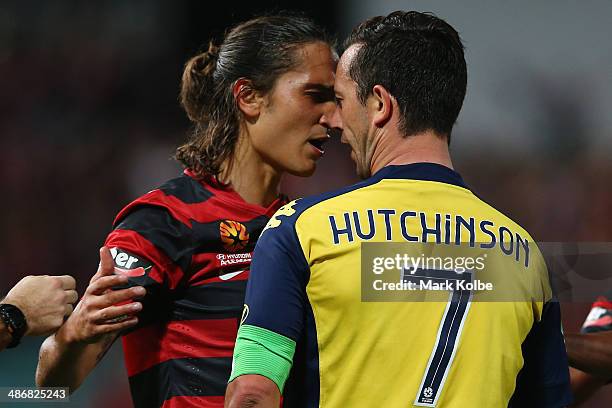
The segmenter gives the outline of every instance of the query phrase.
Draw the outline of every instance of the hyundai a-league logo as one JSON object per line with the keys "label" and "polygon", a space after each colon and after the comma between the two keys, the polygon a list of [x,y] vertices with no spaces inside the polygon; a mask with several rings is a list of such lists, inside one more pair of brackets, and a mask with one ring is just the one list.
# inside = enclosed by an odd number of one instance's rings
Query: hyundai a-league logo
{"label": "hyundai a-league logo", "polygon": [[247,246],[249,239],[249,234],[245,225],[237,221],[225,220],[220,223],[220,230],[221,240],[225,249],[231,252],[234,252],[242,250]]}
{"label": "hyundai a-league logo", "polygon": [[433,391],[431,387],[426,387],[423,392],[424,396],[428,398],[432,397],[433,393]]}

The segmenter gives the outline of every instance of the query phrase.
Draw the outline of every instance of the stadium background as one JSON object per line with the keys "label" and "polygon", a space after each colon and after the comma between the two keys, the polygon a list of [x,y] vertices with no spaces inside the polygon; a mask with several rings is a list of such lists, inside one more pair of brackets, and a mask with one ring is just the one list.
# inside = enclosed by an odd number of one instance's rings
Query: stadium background
{"label": "stadium background", "polygon": [[[98,265],[97,249],[108,232],[114,215],[124,204],[181,171],[169,157],[190,127],[176,100],[183,63],[213,35],[221,35],[228,26],[263,11],[279,9],[280,2],[260,1],[251,3],[190,1],[16,2],[0,3],[0,75],[2,86],[0,102],[1,202],[0,270],[2,295],[26,274],[71,274],[77,277],[80,294]],[[612,157],[612,54],[607,43],[612,36],[612,2],[590,0],[588,8],[575,2],[515,2],[389,1],[370,2],[330,0],[291,2],[290,9],[304,10],[342,39],[354,24],[370,16],[384,14],[399,8],[435,12],[459,30],[465,43],[469,74],[467,98],[453,137],[454,164],[468,183],[482,197],[526,227],[538,241],[612,241]],[[115,346],[102,364],[65,407],[131,407],[120,347]],[[336,141],[330,143],[314,177],[307,179],[286,178],[283,191],[294,197],[319,192],[356,181],[347,148]],[[17,350],[0,353],[0,386],[32,386],[40,339],[27,339]],[[576,331],[589,307],[586,302],[564,303],[564,330]],[[601,391],[586,407],[602,407],[612,402],[612,389]],[[598,272],[602,288],[609,284],[610,269]]]}

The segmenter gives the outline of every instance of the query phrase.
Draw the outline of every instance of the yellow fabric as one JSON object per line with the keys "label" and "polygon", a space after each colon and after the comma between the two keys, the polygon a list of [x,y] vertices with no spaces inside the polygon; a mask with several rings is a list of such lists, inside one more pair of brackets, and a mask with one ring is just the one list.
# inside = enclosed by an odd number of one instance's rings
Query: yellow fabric
{"label": "yellow fabric", "polygon": [[[499,247],[481,251],[497,255],[490,258],[501,284],[514,284],[526,301],[508,302],[472,302],[466,316],[455,354],[436,404],[442,407],[506,407],[513,392],[515,379],[523,364],[521,345],[535,321],[539,320],[543,305],[551,296],[545,265],[534,241],[524,229],[464,188],[446,183],[404,179],[384,179],[376,183],[320,202],[305,210],[296,221],[295,228],[302,250],[310,268],[310,277],[306,290],[315,317],[319,357],[320,387],[320,407],[364,407],[405,408],[414,404],[432,351],[447,302],[363,302],[361,298],[361,245],[364,241],[355,234],[353,222],[353,241],[349,242],[346,234],[340,235],[338,244],[334,244],[334,235],[330,223],[330,216],[344,229],[344,213],[358,211],[364,234],[368,233],[367,210],[373,210],[377,233],[368,242],[387,242],[384,216],[377,213],[378,209],[395,209],[395,214],[390,219],[392,242],[405,242],[400,229],[399,215],[407,210],[426,213],[428,225],[435,225],[435,214],[475,218],[476,225],[483,220],[490,220],[494,225],[491,230],[504,226],[527,241],[530,247],[529,267],[512,256],[500,255]],[[422,236],[421,222],[418,216],[406,217],[407,229],[412,236]],[[489,242],[491,238],[476,227],[475,243]]]}

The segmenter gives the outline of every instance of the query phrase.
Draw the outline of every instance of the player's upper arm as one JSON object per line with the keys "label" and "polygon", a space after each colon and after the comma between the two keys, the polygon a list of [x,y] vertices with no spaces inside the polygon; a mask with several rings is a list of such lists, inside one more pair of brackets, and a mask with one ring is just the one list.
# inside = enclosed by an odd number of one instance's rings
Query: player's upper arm
{"label": "player's upper arm", "polygon": [[191,257],[193,249],[192,232],[190,228],[182,222],[178,220],[165,208],[151,205],[137,206],[121,218],[107,238],[105,244],[110,250],[115,263],[115,273],[126,274],[129,278],[128,286],[144,286],[148,292],[142,301],[143,309],[139,316],[140,320],[139,324],[143,324],[159,315],[156,310],[164,307],[164,303],[169,300],[169,292],[177,287],[183,280],[191,262]]}
{"label": "player's upper arm", "polygon": [[569,370],[567,357],[561,325],[560,307],[557,301],[552,300],[546,303],[543,308],[541,321],[535,323],[522,345],[524,364],[517,378],[515,391],[508,407],[564,407],[570,405],[572,398],[570,387]]}
{"label": "player's upper arm", "polygon": [[234,364],[230,381],[241,375],[256,374],[270,378],[282,390],[290,370],[297,341],[302,333],[304,310],[307,300],[305,288],[309,278],[309,269],[293,226],[298,215],[293,206],[297,204],[293,202],[284,207],[273,217],[257,243],[252,261],[245,301],[245,309],[234,352]]}

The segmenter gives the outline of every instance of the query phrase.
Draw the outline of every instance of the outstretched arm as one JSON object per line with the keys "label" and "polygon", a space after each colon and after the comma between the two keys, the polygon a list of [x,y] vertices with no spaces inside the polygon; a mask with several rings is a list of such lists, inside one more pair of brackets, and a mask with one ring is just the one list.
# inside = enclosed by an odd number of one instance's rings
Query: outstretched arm
{"label": "outstretched arm", "polygon": [[608,379],[612,379],[612,331],[607,332],[593,333],[587,334],[569,333],[565,336],[569,362],[571,366],[590,374]]}
{"label": "outstretched arm", "polygon": [[97,272],[92,279],[83,297],[70,317],[55,334],[46,339],[41,348],[36,375],[37,386],[60,386],[69,387],[71,392],[77,389],[86,377],[98,363],[122,331],[137,324],[138,319],[134,314],[140,311],[142,307],[141,303],[132,301],[136,298],[143,296],[146,292],[144,288],[139,286],[118,290],[111,289],[129,282],[126,276],[114,275],[114,263],[108,248],[102,248],[100,252],[101,261]]}

